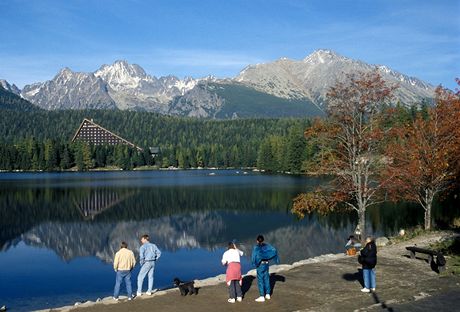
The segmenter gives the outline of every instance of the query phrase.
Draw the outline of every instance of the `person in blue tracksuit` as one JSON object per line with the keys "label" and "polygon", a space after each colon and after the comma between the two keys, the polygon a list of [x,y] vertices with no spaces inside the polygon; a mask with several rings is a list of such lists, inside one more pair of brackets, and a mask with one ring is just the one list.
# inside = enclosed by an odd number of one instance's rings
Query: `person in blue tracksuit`
{"label": "person in blue tracksuit", "polygon": [[254,301],[259,302],[263,302],[267,300],[271,299],[271,292],[269,272],[269,262],[274,261],[275,263],[279,263],[279,259],[277,249],[270,245],[271,244],[264,243],[264,238],[261,234],[257,238],[257,244],[254,246],[252,254],[252,263],[257,269],[257,273],[258,287],[260,296]]}

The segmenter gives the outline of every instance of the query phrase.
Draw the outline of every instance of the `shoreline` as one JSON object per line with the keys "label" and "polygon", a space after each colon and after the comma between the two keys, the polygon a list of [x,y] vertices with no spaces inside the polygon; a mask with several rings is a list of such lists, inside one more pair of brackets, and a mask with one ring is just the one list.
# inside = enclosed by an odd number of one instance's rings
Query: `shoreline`
{"label": "shoreline", "polygon": [[[270,265],[270,274],[275,274],[288,271],[306,265],[315,263],[335,261],[336,260],[349,257],[342,253],[333,254],[331,253],[301,260],[288,264]],[[103,298],[98,298],[94,301],[90,300],[83,302],[76,302],[72,305],[61,306],[61,307],[48,308],[37,310],[33,310],[33,312],[65,312],[81,308],[91,307],[99,305],[108,305],[117,304],[118,302],[114,301],[112,296],[108,296]],[[197,288],[216,286],[225,283],[225,274],[218,274],[220,275],[212,276],[207,278],[194,281]],[[142,296],[133,300],[146,300],[178,291],[176,287],[170,287],[172,288],[161,289],[149,296]],[[242,275],[243,278],[249,276],[256,277],[256,269],[250,269],[247,273]],[[119,296],[119,300],[126,300],[127,296]]]}
{"label": "shoreline", "polygon": [[[394,237],[390,239],[389,243],[385,246],[379,247],[379,254],[386,253],[386,257],[390,256],[390,258],[403,254],[408,254],[404,246],[411,245],[427,246],[432,243],[440,241],[460,235],[451,231],[432,231],[434,232],[424,233],[418,236],[407,239],[402,239]],[[270,265],[270,274],[275,275],[281,273],[287,273],[313,265],[324,265],[328,263],[332,263],[344,261],[349,261],[357,256],[348,256],[343,253],[338,253],[334,254],[330,253],[297,261],[289,264]],[[99,298],[95,301],[76,302],[76,304],[58,307],[34,310],[36,312],[47,312],[54,311],[65,312],[83,308],[93,308],[109,306],[120,304],[113,300],[112,296]],[[208,287],[218,287],[225,282],[225,273],[199,280],[195,280],[195,286],[199,288]],[[160,289],[150,296],[144,296],[137,298],[131,302],[138,302],[146,300],[155,300],[155,298],[178,292],[177,288]],[[251,269],[242,277],[256,277],[256,269]],[[128,303],[125,296],[120,296],[120,301]],[[420,261],[412,262],[409,258],[411,264],[420,265]],[[356,259],[352,260],[357,264]]]}
{"label": "shoreline", "polygon": [[[137,167],[130,169],[124,169],[116,167],[106,167],[94,168],[80,171],[75,168],[73,168],[62,170],[47,171],[45,170],[24,170],[20,169],[10,170],[0,170],[0,173],[66,173],[73,172],[77,173],[92,172],[111,172],[128,171],[126,172],[135,171],[180,171],[217,170],[243,170],[253,172],[265,172],[265,170],[254,167],[215,167],[192,167],[188,168],[170,167],[158,167],[152,166],[148,167],[145,166],[141,167]],[[282,174],[293,174],[286,172],[276,172]]]}

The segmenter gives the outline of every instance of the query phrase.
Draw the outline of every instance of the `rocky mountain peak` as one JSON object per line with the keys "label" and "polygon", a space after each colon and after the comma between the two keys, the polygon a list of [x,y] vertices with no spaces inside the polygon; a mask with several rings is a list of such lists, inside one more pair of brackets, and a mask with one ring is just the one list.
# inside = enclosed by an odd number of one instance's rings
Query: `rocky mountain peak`
{"label": "rocky mountain peak", "polygon": [[41,83],[37,83],[30,85],[26,85],[21,92],[21,96],[42,108],[50,110],[51,109],[112,109],[116,107],[113,100],[108,96],[106,83],[101,79],[97,77],[92,73],[78,72],[74,72],[70,69],[66,67],[59,71],[57,75],[51,80]]}
{"label": "rocky mountain peak", "polygon": [[150,82],[156,80],[148,75],[146,73],[143,68],[136,64],[130,64],[125,60],[116,60],[113,64],[109,65],[104,65],[98,70],[93,74],[97,77],[100,77],[109,84],[109,86],[115,90],[125,89],[126,88],[130,89],[137,88],[142,80]]}
{"label": "rocky mountain peak", "polygon": [[73,72],[70,68],[66,67],[64,67],[58,72],[54,78],[54,80],[62,80],[66,81],[66,80],[70,79],[75,76],[76,72]]}
{"label": "rocky mountain peak", "polygon": [[338,54],[334,51],[325,49],[318,49],[303,59],[303,62],[309,64],[313,64],[311,65],[330,63],[334,61],[344,61],[351,60]]}
{"label": "rocky mountain peak", "polygon": [[3,79],[0,79],[0,86],[1,86],[6,90],[15,94],[18,95],[20,94],[20,89],[14,84],[10,84],[7,80]]}

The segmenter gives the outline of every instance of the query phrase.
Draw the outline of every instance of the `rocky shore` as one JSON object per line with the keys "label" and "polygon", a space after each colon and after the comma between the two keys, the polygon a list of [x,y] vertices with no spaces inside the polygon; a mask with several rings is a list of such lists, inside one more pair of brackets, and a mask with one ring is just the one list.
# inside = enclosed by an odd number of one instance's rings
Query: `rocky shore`
{"label": "rocky shore", "polygon": [[159,291],[151,296],[143,296],[129,302],[125,298],[116,303],[110,296],[97,302],[86,302],[75,305],[40,311],[74,311],[78,312],[129,311],[198,311],[202,312],[219,310],[226,311],[393,311],[423,311],[436,309],[438,311],[460,311],[460,277],[452,275],[442,276],[432,270],[422,256],[418,259],[410,259],[404,247],[416,244],[422,247],[454,235],[450,232],[434,232],[379,248],[377,271],[377,290],[370,294],[361,293],[362,283],[360,267],[355,257],[342,254],[329,254],[293,263],[292,265],[278,265],[270,268],[273,291],[272,299],[264,303],[253,302],[258,295],[255,270],[249,271],[244,278],[243,283],[244,299],[242,303],[227,304],[227,289],[225,283],[225,274],[203,280],[196,281],[195,285],[200,288],[197,296],[181,297],[177,289]]}

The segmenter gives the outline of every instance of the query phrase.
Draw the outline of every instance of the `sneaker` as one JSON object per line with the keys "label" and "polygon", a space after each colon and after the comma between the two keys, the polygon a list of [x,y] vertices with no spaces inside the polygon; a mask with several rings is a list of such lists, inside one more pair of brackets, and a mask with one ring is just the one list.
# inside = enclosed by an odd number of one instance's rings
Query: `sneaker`
{"label": "sneaker", "polygon": [[113,300],[117,302],[119,301],[119,299],[114,297],[113,296]]}
{"label": "sneaker", "polygon": [[229,298],[228,301],[230,303],[235,303],[235,299],[233,298]]}
{"label": "sneaker", "polygon": [[134,297],[128,297],[128,301],[131,301],[133,298]]}
{"label": "sneaker", "polygon": [[146,295],[150,295],[148,296],[152,295],[152,292],[148,291],[147,290]]}
{"label": "sneaker", "polygon": [[142,293],[141,292],[137,292],[136,297],[138,297],[142,296]]}
{"label": "sneaker", "polygon": [[270,294],[266,294],[265,297],[265,299],[270,300],[271,298]]}
{"label": "sneaker", "polygon": [[237,301],[240,302],[242,302],[242,297],[237,297]]}
{"label": "sneaker", "polygon": [[363,288],[362,290],[361,288],[361,292],[365,293],[369,293],[371,291],[367,288]]}
{"label": "sneaker", "polygon": [[376,289],[377,288],[371,288],[370,290],[374,292]]}
{"label": "sneaker", "polygon": [[261,296],[256,299],[254,300],[257,302],[265,302],[265,297]]}

